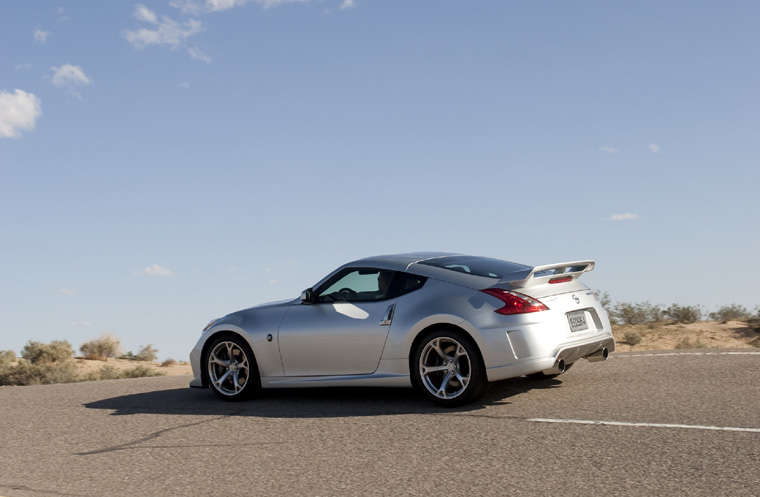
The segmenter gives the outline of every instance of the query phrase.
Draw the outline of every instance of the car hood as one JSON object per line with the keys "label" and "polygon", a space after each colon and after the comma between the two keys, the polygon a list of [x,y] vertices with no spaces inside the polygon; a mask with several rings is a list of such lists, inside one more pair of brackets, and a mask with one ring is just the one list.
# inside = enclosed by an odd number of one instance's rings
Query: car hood
{"label": "car hood", "polygon": [[262,309],[281,307],[297,302],[300,299],[286,299],[288,300],[283,300],[265,303],[254,306],[237,312],[243,312]]}
{"label": "car hood", "polygon": [[240,328],[244,323],[253,324],[264,324],[279,320],[287,311],[288,306],[300,302],[300,299],[290,299],[286,300],[266,303],[231,313],[221,318],[214,323],[212,330],[224,329],[224,325],[232,325]]}

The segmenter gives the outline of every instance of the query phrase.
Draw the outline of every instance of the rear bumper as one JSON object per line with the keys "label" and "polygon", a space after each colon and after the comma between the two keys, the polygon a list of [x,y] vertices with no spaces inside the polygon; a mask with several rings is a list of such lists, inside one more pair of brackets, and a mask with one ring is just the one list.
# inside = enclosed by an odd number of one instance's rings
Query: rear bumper
{"label": "rear bumper", "polygon": [[580,359],[600,360],[600,355],[605,348],[608,353],[615,351],[615,342],[611,335],[604,337],[598,337],[578,343],[568,344],[560,347],[552,354],[545,357],[520,361],[512,364],[489,368],[486,372],[489,381],[496,381],[541,372],[556,373],[557,366],[562,360],[564,364],[571,364]]}
{"label": "rear bumper", "polygon": [[554,357],[554,362],[556,363],[561,359],[565,361],[565,363],[570,364],[580,359],[595,355],[605,349],[609,352],[613,352],[615,349],[615,343],[613,337],[603,339],[594,341],[586,344],[562,348]]}

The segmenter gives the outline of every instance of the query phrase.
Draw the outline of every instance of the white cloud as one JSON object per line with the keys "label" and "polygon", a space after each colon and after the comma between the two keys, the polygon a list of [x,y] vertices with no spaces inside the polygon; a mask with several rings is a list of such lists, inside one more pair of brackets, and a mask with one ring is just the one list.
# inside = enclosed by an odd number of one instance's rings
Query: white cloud
{"label": "white cloud", "polygon": [[189,54],[193,59],[200,60],[204,62],[209,63],[213,60],[210,57],[199,49],[195,47],[187,49]]}
{"label": "white cloud", "polygon": [[599,150],[607,153],[614,154],[618,152],[618,151],[619,150],[609,146],[602,146]]}
{"label": "white cloud", "polygon": [[125,30],[123,34],[124,38],[136,48],[141,49],[150,45],[168,45],[171,49],[175,49],[183,45],[187,39],[203,31],[204,29],[201,22],[191,19],[181,24],[165,16],[158,17],[155,13],[143,5],[138,5],[135,12],[134,17],[153,26],[152,29],[144,28],[133,31],[129,30]]}
{"label": "white cloud", "polygon": [[34,39],[35,43],[44,44],[46,43],[47,39],[50,34],[50,32],[42,31],[41,29],[37,28],[36,28],[33,34]]}
{"label": "white cloud", "polygon": [[184,82],[179,85],[180,87],[185,89],[189,89],[191,85],[190,84],[189,82]]}
{"label": "white cloud", "polygon": [[54,73],[52,80],[53,84],[58,87],[77,85],[82,85],[86,86],[90,84],[91,80],[85,74],[81,67],[69,64],[65,64],[60,67],[51,67],[51,69]]}
{"label": "white cloud", "polygon": [[616,214],[612,215],[609,219],[613,221],[621,221],[637,219],[640,217],[638,214],[628,213],[624,213],[626,214]]}
{"label": "white cloud", "polygon": [[74,296],[76,292],[74,289],[66,288],[62,288],[60,291],[60,293],[64,295],[69,297]]}
{"label": "white cloud", "polygon": [[70,18],[65,14],[65,10],[62,6],[57,9],[57,14],[60,16],[56,23],[60,24],[69,21]]}
{"label": "white cloud", "polygon": [[71,94],[78,98],[82,97],[75,89],[75,87],[82,86],[87,86],[91,84],[91,80],[84,72],[81,67],[70,64],[65,64],[60,67],[51,67],[52,72],[53,70],[52,83],[57,87],[64,87],[68,88]]}
{"label": "white cloud", "polygon": [[163,276],[174,276],[175,274],[169,269],[154,263],[153,267],[147,267],[140,271],[136,271],[132,273],[135,275]]}
{"label": "white cloud", "polygon": [[[241,6],[250,3],[255,3],[266,9],[288,3],[303,2],[307,2],[311,0],[171,0],[170,5],[180,10],[186,14],[199,14],[222,11]],[[353,0],[345,0],[344,3],[349,2],[353,5]]]}
{"label": "white cloud", "polygon": [[15,66],[15,69],[18,71],[23,70],[27,70],[31,68],[32,66],[32,64],[28,63],[22,63],[24,64],[19,64]]}
{"label": "white cloud", "polygon": [[79,326],[89,327],[93,324],[87,321],[81,321],[79,322],[73,322],[69,323],[69,327],[81,327]]}
{"label": "white cloud", "polygon": [[249,0],[171,0],[169,4],[186,14],[199,14],[217,11],[226,10],[233,7],[245,4]]}
{"label": "white cloud", "polygon": [[354,0],[344,0],[338,9],[343,10],[356,7],[355,6],[355,4]]}
{"label": "white cloud", "polygon": [[647,147],[654,153],[659,153],[660,149],[659,145],[651,144]]}
{"label": "white cloud", "polygon": [[42,115],[41,104],[41,100],[33,94],[17,89],[12,93],[4,91],[0,91],[0,138],[19,138],[22,130],[30,131],[34,129],[37,119]]}
{"label": "white cloud", "polygon": [[147,22],[153,24],[159,24],[159,22],[156,14],[152,11],[143,5],[138,5],[134,14],[134,17],[141,21]]}

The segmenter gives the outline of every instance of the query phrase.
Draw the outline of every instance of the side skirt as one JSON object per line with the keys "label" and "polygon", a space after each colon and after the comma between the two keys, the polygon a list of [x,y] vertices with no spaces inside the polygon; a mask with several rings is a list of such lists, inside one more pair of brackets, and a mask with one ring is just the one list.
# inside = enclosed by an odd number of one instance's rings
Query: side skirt
{"label": "side skirt", "polygon": [[360,387],[398,387],[403,388],[407,387],[411,388],[412,384],[409,375],[403,375],[383,373],[377,373],[366,375],[322,376],[294,377],[261,377],[261,386],[266,389],[285,388],[332,387],[349,387],[353,386]]}

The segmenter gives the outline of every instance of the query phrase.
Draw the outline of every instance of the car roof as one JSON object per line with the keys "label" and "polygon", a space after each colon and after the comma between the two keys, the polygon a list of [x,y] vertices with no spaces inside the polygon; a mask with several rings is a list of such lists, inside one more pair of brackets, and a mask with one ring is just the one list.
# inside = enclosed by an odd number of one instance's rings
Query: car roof
{"label": "car roof", "polygon": [[369,257],[357,260],[347,264],[344,266],[352,266],[357,267],[366,266],[401,271],[406,271],[411,265],[419,262],[436,258],[458,255],[462,254],[443,252],[411,252],[406,253],[383,255]]}
{"label": "car roof", "polygon": [[[451,270],[435,264],[425,264],[424,262],[440,258],[453,258],[464,257],[470,259],[477,259],[499,261],[480,256],[471,256],[457,253],[441,252],[413,252],[369,257],[348,263],[341,268],[352,267],[371,267],[399,271],[403,271],[448,282],[475,289],[480,289],[490,287],[499,281],[499,279]],[[515,265],[520,267],[516,279],[523,277],[529,273],[531,268],[529,266]]]}

